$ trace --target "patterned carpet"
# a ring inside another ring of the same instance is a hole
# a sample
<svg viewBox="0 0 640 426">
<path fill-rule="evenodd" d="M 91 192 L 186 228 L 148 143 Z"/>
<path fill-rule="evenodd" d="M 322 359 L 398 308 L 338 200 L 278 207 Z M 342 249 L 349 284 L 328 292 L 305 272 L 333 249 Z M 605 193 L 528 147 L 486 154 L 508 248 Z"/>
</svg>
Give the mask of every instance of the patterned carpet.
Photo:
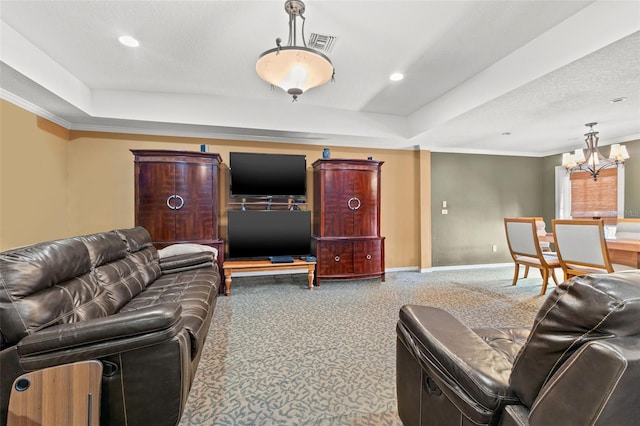
<svg viewBox="0 0 640 426">
<path fill-rule="evenodd" d="M 232 297 L 219 296 L 210 331 L 195 380 L 180 425 L 402 425 L 397 415 L 395 392 L 395 327 L 400 307 L 405 304 L 419 304 L 443 307 L 470 326 L 499 325 L 530 325 L 545 296 L 539 296 L 541 280 L 535 270 L 528 279 L 521 279 L 515 287 L 511 286 L 512 271 L 510 267 L 425 273 L 411 272 L 389 273 L 383 283 L 378 279 L 355 281 L 326 281 L 312 291 L 307 290 L 306 274 L 242 277 L 234 278 Z"/>
</svg>

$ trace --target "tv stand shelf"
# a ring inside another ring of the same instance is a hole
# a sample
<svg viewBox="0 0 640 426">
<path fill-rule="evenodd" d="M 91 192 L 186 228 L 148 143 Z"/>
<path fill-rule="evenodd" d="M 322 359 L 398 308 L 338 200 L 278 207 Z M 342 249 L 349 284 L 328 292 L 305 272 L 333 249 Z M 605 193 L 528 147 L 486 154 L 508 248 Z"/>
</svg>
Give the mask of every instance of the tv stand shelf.
<svg viewBox="0 0 640 426">
<path fill-rule="evenodd" d="M 266 210 L 276 209 L 284 209 L 286 206 L 286 210 L 302 210 L 301 207 L 306 207 L 307 205 L 306 201 L 295 199 L 287 199 L 289 200 L 279 199 L 275 200 L 267 198 L 268 199 L 246 199 L 246 198 L 241 201 L 234 201 L 228 202 L 229 206 L 235 207 L 239 206 L 243 211 L 247 210 L 247 207 L 255 209 L 255 207 L 262 207 Z"/>
<path fill-rule="evenodd" d="M 316 261 L 304 261 L 296 258 L 293 263 L 272 263 L 268 260 L 228 260 L 224 261 L 223 268 L 225 279 L 225 295 L 231 296 L 232 276 L 234 272 L 253 272 L 279 270 L 308 270 L 308 289 L 313 291 L 313 285 Z"/>
</svg>

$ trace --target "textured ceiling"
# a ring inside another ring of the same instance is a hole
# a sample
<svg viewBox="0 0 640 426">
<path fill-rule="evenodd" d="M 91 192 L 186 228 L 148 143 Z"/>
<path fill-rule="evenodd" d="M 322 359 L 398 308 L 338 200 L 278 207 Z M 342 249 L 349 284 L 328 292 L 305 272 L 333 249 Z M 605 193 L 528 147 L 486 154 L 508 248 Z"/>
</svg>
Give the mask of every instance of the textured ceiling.
<svg viewBox="0 0 640 426">
<path fill-rule="evenodd" d="M 597 120 L 602 144 L 640 138 L 640 1 L 355 1 L 307 0 L 305 32 L 337 37 L 329 56 L 336 69 L 336 81 L 305 92 L 295 104 L 282 90 L 273 90 L 257 76 L 254 65 L 260 53 L 275 46 L 275 37 L 287 38 L 287 20 L 282 1 L 1 1 L 0 6 L 0 84 L 2 97 L 71 129 L 79 129 L 335 145 L 542 156 L 581 147 L 585 123 Z M 124 33 L 140 39 L 140 48 L 125 48 L 116 41 Z M 395 84 L 387 76 L 396 70 L 405 73 L 405 79 Z M 624 96 L 628 101 L 612 104 L 611 99 Z"/>
</svg>

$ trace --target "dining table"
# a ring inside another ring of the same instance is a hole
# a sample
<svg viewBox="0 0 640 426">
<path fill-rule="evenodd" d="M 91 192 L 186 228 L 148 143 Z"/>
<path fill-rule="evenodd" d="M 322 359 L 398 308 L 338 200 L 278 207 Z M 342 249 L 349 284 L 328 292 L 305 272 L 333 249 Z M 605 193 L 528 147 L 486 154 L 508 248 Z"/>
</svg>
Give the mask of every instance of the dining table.
<svg viewBox="0 0 640 426">
<path fill-rule="evenodd" d="M 614 238 L 605 240 L 611 264 L 612 263 L 629 266 L 640 269 L 640 240 L 630 239 L 619 239 Z M 547 242 L 554 243 L 554 238 L 553 233 L 548 233 L 545 235 L 541 235 L 538 237 L 540 242 Z"/>
</svg>

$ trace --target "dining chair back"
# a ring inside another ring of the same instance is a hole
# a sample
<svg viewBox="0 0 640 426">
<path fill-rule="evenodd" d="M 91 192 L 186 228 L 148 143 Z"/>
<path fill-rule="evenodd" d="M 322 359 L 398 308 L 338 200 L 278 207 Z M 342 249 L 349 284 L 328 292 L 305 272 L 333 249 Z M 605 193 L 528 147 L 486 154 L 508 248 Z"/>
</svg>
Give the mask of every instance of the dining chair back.
<svg viewBox="0 0 640 426">
<path fill-rule="evenodd" d="M 609 273 L 614 271 L 608 255 L 604 233 L 603 219 L 592 220 L 588 219 L 572 220 L 561 220 L 557 219 L 552 222 L 556 251 L 563 270 L 565 280 L 573 276 L 595 273 Z"/>
<path fill-rule="evenodd" d="M 545 294 L 550 274 L 557 286 L 558 283 L 554 273 L 554 268 L 560 267 L 558 259 L 555 253 L 544 253 L 540 245 L 537 231 L 536 218 L 531 217 L 529 218 L 505 218 L 504 221 L 508 246 L 515 265 L 514 275 L 512 285 L 516 285 L 519 275 L 520 265 L 525 266 L 525 278 L 529 267 L 533 267 L 539 269 L 542 275 L 543 281 L 541 294 Z"/>
<path fill-rule="evenodd" d="M 619 218 L 617 222 L 616 230 L 615 235 L 616 239 L 629 239 L 640 240 L 640 218 Z"/>
</svg>

